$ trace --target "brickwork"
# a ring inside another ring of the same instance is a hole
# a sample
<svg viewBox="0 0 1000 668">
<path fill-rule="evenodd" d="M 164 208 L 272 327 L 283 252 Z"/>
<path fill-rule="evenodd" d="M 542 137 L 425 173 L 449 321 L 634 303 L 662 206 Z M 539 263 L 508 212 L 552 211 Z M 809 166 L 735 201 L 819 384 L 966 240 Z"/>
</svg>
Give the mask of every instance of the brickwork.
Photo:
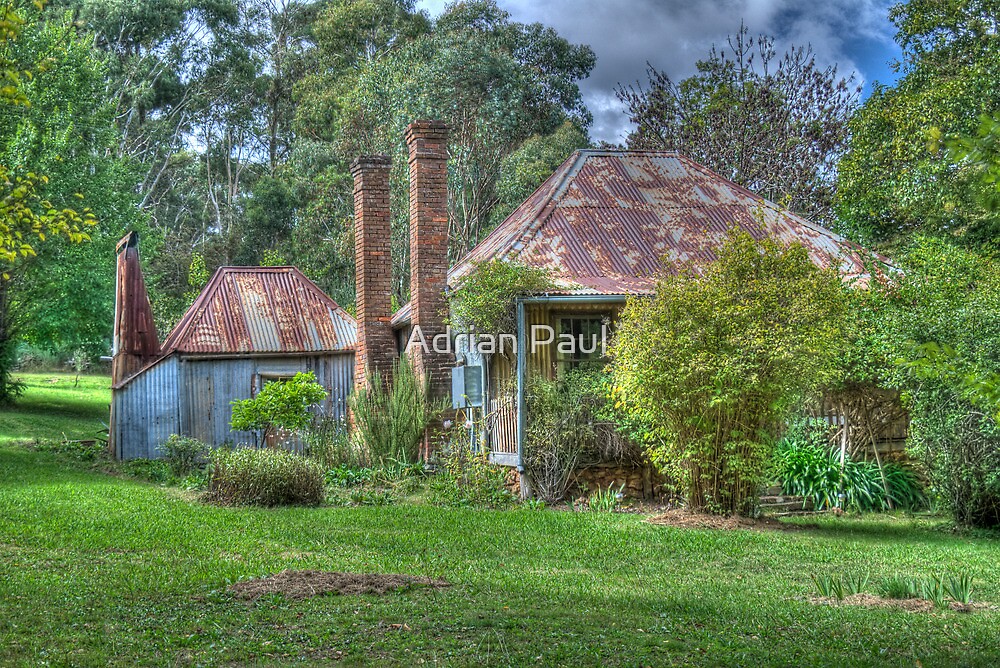
<svg viewBox="0 0 1000 668">
<path fill-rule="evenodd" d="M 389 380 L 396 349 L 391 324 L 391 283 L 392 279 L 390 199 L 389 180 L 391 161 L 386 155 L 358 157 L 350 167 L 354 181 L 355 241 L 356 264 L 357 346 L 355 357 L 355 387 L 366 387 L 369 371 L 377 371 L 385 381 Z"/>
<path fill-rule="evenodd" d="M 445 320 L 448 308 L 445 293 L 448 269 L 448 128 L 441 121 L 416 121 L 407 128 L 405 137 L 409 153 L 409 204 L 412 325 L 419 326 L 425 341 L 431 346 L 434 336 L 445 333 Z M 446 397 L 450 391 L 450 369 L 452 362 L 448 355 L 422 351 L 415 346 L 410 355 L 416 372 L 428 380 L 432 397 Z"/>
</svg>

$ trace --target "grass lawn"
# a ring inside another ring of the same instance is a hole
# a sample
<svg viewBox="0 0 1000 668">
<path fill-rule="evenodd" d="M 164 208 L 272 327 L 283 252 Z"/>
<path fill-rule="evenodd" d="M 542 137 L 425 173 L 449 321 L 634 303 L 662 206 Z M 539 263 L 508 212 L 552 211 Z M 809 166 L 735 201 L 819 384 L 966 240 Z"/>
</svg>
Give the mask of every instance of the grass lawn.
<svg viewBox="0 0 1000 668">
<path fill-rule="evenodd" d="M 105 428 L 109 418 L 110 392 L 110 376 L 81 375 L 77 384 L 75 376 L 63 373 L 44 374 L 16 374 L 16 378 L 25 384 L 25 393 L 14 408 L 0 409 L 0 444 L 37 439 L 45 440 L 78 439 L 95 439 Z"/>
<path fill-rule="evenodd" d="M 418 505 L 376 507 L 262 510 L 206 507 L 181 492 L 88 470 L 51 453 L 0 444 L 0 665 L 312 665 L 336 659 L 343 665 L 670 665 L 991 666 L 1000 663 L 1000 615 L 997 611 L 913 613 L 898 610 L 816 606 L 803 599 L 814 591 L 808 574 L 870 571 L 873 582 L 898 573 L 916 576 L 964 572 L 974 574 L 976 600 L 1000 602 L 1000 541 L 952 535 L 935 524 L 941 520 L 885 516 L 821 519 L 819 528 L 800 532 L 717 532 L 652 526 L 636 515 L 557 512 L 452 510 Z M 453 587 L 360 597 L 332 596 L 292 601 L 273 595 L 248 604 L 228 596 L 226 586 L 237 579 L 277 572 L 285 568 L 407 573 L 445 578 Z"/>
</svg>

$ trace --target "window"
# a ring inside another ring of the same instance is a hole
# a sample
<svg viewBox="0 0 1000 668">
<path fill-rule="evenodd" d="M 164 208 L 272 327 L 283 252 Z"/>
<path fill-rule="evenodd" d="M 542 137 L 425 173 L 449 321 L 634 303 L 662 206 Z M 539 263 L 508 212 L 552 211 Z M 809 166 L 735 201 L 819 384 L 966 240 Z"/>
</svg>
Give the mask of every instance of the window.
<svg viewBox="0 0 1000 668">
<path fill-rule="evenodd" d="M 256 396 L 263 387 L 272 382 L 286 382 L 291 380 L 294 378 L 294 374 L 290 375 L 277 373 L 258 373 L 255 385 L 253 389 L 253 396 Z"/>
<path fill-rule="evenodd" d="M 558 322 L 556 348 L 560 371 L 578 368 L 583 364 L 599 362 L 603 356 L 605 346 L 604 338 L 607 327 L 607 318 L 600 316 L 574 316 L 560 318 Z"/>
</svg>

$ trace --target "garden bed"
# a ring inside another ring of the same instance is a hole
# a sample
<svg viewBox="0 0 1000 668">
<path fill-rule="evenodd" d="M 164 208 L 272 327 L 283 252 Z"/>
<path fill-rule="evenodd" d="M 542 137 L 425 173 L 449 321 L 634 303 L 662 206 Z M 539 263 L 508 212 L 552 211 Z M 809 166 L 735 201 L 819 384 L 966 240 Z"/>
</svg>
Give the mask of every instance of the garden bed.
<svg viewBox="0 0 1000 668">
<path fill-rule="evenodd" d="M 230 586 L 229 591 L 237 598 L 252 601 L 269 594 L 281 594 L 290 599 L 300 599 L 327 594 L 354 595 L 374 594 L 383 595 L 417 586 L 421 587 L 438 588 L 450 586 L 446 581 L 432 578 L 397 574 L 365 574 L 311 570 L 284 570 L 279 573 L 262 578 L 243 580 Z"/>
<path fill-rule="evenodd" d="M 947 610 L 966 613 L 992 609 L 996 608 L 993 604 L 984 602 L 967 603 L 949 602 L 946 608 L 939 608 L 931 601 L 919 598 L 898 599 L 888 598 L 864 592 L 844 597 L 839 600 L 833 597 L 809 597 L 810 602 L 817 605 L 842 606 L 856 606 L 868 608 L 893 608 L 913 612 L 927 613 L 936 611 L 941 612 Z"/>
</svg>

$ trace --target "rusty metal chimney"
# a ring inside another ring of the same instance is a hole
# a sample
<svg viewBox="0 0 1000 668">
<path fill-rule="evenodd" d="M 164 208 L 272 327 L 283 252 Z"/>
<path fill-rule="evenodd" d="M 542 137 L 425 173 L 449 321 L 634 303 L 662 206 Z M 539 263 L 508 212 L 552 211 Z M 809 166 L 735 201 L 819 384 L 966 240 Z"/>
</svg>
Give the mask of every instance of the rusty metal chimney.
<svg viewBox="0 0 1000 668">
<path fill-rule="evenodd" d="M 355 354 L 355 386 L 359 388 L 366 386 L 369 373 L 378 372 L 384 383 L 390 380 L 396 347 L 391 325 L 391 288 L 392 274 L 391 251 L 390 181 L 391 159 L 383 155 L 357 157 L 351 167 L 354 183 L 356 286 L 357 346 Z"/>
<path fill-rule="evenodd" d="M 138 247 L 138 234 L 133 231 L 120 240 L 117 246 L 116 295 L 112 353 L 112 384 L 117 384 L 129 378 L 159 356 L 159 345 L 151 308 L 140 265 Z"/>
</svg>

